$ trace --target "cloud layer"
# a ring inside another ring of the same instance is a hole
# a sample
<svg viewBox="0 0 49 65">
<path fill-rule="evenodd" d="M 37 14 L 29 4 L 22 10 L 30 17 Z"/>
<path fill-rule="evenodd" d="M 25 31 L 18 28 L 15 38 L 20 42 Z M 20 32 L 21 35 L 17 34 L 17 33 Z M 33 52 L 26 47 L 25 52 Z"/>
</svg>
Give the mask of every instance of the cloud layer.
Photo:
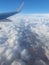
<svg viewBox="0 0 49 65">
<path fill-rule="evenodd" d="M 10 20 L 11 18 L 12 22 L 7 22 L 1 21 L 0 24 L 0 65 L 49 65 L 49 15 L 44 14 L 40 15 L 42 14 L 37 15 L 39 14 L 35 14 L 33 15 L 16 15 L 9 18 Z"/>
</svg>

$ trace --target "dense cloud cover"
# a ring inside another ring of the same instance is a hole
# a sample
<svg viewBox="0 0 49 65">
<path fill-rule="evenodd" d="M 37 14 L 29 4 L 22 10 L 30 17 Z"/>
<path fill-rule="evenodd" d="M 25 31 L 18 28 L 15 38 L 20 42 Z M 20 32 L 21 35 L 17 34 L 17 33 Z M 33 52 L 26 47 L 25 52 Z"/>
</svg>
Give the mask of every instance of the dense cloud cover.
<svg viewBox="0 0 49 65">
<path fill-rule="evenodd" d="M 49 65 L 49 15 L 43 14 L 44 15 L 39 14 L 36 14 L 32 15 L 16 15 L 8 18 L 11 20 L 7 20 L 5 21 L 6 20 L 0 21 L 0 65 Z"/>
</svg>

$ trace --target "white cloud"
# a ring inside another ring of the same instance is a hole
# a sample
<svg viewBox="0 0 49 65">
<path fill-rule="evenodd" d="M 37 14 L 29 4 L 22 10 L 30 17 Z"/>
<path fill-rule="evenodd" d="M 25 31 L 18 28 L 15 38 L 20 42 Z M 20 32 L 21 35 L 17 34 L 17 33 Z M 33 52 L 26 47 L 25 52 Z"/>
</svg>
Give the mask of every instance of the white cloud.
<svg viewBox="0 0 49 65">
<path fill-rule="evenodd" d="M 33 62 L 34 62 L 38 63 L 37 62 L 36 60 L 40 59 L 40 61 L 38 61 L 39 64 L 39 62 L 46 63 L 46 65 L 49 61 L 48 60 L 49 54 L 48 56 L 49 52 L 47 53 L 46 49 L 47 51 L 49 48 L 49 26 L 45 24 L 49 23 L 49 14 L 34 14 L 30 15 L 32 14 L 26 15 L 27 14 L 23 15 L 25 14 L 21 15 L 15 15 L 11 17 L 8 18 L 12 20 L 12 22 L 2 22 L 4 21 L 0 22 L 0 41 L 1 39 L 0 44 L 0 65 L 26 65 L 27 62 L 27 65 L 28 65 L 29 62 L 29 65 L 31 65 L 32 62 L 32 65 L 34 65 Z M 45 58 L 46 59 L 47 57 L 47 61 L 43 60 Z M 35 61 L 33 61 L 34 58 Z M 1 43 L 2 41 L 2 45 Z M 41 53 L 41 57 L 40 55 Z"/>
</svg>

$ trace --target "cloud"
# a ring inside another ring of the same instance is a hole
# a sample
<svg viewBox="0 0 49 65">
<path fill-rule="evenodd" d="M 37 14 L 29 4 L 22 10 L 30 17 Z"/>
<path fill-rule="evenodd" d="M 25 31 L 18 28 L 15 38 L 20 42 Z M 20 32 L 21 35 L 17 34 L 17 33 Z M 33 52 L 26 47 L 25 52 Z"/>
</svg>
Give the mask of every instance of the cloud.
<svg viewBox="0 0 49 65">
<path fill-rule="evenodd" d="M 41 14 L 37 15 L 39 14 L 26 15 L 22 14 L 24 15 L 15 15 L 9 18 L 12 19 L 12 22 L 3 22 L 3 20 L 0 24 L 0 65 L 49 65 L 49 26 L 46 24 L 49 23 L 49 15 L 44 14 L 40 15 Z"/>
</svg>

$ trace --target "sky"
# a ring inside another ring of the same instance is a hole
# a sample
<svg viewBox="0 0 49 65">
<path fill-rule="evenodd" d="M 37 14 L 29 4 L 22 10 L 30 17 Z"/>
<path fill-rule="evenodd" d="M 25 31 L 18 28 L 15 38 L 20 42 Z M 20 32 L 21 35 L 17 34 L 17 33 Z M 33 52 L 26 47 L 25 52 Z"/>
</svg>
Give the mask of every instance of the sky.
<svg viewBox="0 0 49 65">
<path fill-rule="evenodd" d="M 24 5 L 22 9 L 21 13 L 29 14 L 34 13 L 49 13 L 49 0 L 0 0 L 0 13 L 5 12 L 11 12 L 16 11 L 16 10 L 22 1 L 24 1 Z"/>
</svg>

